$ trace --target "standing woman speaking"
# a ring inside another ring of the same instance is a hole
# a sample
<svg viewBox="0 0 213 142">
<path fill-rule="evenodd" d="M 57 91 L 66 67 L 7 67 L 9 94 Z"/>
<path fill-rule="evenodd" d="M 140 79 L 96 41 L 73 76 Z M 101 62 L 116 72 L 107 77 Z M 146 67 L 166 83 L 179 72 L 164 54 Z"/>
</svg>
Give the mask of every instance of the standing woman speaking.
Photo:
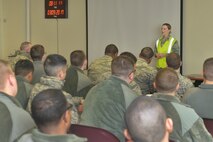
<svg viewBox="0 0 213 142">
<path fill-rule="evenodd" d="M 157 69 L 159 69 L 167 67 L 166 60 L 167 53 L 168 54 L 172 52 L 176 52 L 175 53 L 179 54 L 179 47 L 178 43 L 176 39 L 170 35 L 171 33 L 171 25 L 167 23 L 164 23 L 161 28 L 161 32 L 162 34 L 160 38 L 156 41 L 155 54 L 156 59 L 157 57 L 157 61 L 156 65 Z"/>
</svg>

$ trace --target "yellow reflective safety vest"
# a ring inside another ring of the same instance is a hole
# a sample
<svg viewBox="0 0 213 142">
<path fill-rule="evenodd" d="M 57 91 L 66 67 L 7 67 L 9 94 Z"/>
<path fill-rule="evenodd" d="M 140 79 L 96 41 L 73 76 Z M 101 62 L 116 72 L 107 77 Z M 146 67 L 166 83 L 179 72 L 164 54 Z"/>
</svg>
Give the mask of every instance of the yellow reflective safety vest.
<svg viewBox="0 0 213 142">
<path fill-rule="evenodd" d="M 171 53 L 172 49 L 172 47 L 176 41 L 176 39 L 170 36 L 171 37 L 167 40 L 165 42 L 162 46 L 161 43 L 161 39 L 158 39 L 156 42 L 157 53 Z M 166 57 L 165 57 L 158 59 L 156 65 L 157 68 L 163 68 L 167 67 L 166 61 Z"/>
</svg>

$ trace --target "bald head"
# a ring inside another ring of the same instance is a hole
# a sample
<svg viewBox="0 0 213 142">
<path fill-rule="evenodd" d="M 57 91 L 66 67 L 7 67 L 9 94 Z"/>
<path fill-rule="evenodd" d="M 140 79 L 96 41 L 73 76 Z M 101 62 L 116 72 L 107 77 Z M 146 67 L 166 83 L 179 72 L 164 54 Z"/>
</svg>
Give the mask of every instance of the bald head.
<svg viewBox="0 0 213 142">
<path fill-rule="evenodd" d="M 179 68 L 181 64 L 181 56 L 180 58 L 179 54 L 175 53 L 172 53 L 168 54 L 166 58 L 167 66 L 176 70 L 179 69 Z"/>
<path fill-rule="evenodd" d="M 161 141 L 164 137 L 166 130 L 166 115 L 164 110 L 159 103 L 155 100 L 149 97 L 140 96 L 131 103 L 127 110 L 125 114 L 125 118 L 127 127 L 133 141 L 136 142 L 157 142 Z"/>
<path fill-rule="evenodd" d="M 206 59 L 203 65 L 203 69 L 204 77 L 206 80 L 213 81 L 213 58 L 210 58 Z"/>
<path fill-rule="evenodd" d="M 174 69 L 169 68 L 165 68 L 158 71 L 158 72 L 155 79 L 155 86 L 158 92 L 165 93 L 171 93 L 175 91 L 177 87 L 179 79 L 177 74 L 175 70 L 174 72 Z"/>
</svg>

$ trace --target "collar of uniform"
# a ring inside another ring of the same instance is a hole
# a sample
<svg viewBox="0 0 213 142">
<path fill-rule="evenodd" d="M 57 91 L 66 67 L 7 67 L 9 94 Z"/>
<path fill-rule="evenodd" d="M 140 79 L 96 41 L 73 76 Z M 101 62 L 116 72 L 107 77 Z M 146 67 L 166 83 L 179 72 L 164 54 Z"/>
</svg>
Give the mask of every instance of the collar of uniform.
<svg viewBox="0 0 213 142">
<path fill-rule="evenodd" d="M 204 89 L 213 89 L 213 84 L 205 84 L 203 83 L 199 85 L 199 88 Z"/>
<path fill-rule="evenodd" d="M 0 97 L 3 97 L 8 99 L 13 102 L 13 103 L 19 107 L 23 108 L 22 107 L 21 105 L 16 98 L 7 94 L 3 92 L 0 92 Z"/>
<path fill-rule="evenodd" d="M 113 80 L 117 80 L 119 82 L 128 86 L 130 85 L 126 82 L 126 81 L 122 79 L 117 76 L 113 75 L 111 75 L 109 79 Z"/>
<path fill-rule="evenodd" d="M 82 142 L 87 140 L 86 138 L 82 138 L 72 134 L 56 135 L 52 135 L 43 133 L 38 130 L 39 129 L 34 129 L 32 132 L 32 139 L 34 139 L 38 142 L 50 141 L 53 142 L 65 141 L 69 142 L 67 141 L 73 141 L 71 140 L 78 142 L 76 141 Z"/>
<path fill-rule="evenodd" d="M 164 101 L 174 102 L 181 103 L 181 102 L 176 96 L 172 96 L 167 93 L 154 93 L 153 96 L 160 100 L 166 100 Z"/>
<path fill-rule="evenodd" d="M 29 81 L 24 78 L 24 77 L 20 75 L 16 75 L 16 80 L 20 80 L 25 82 L 30 83 Z"/>
<path fill-rule="evenodd" d="M 64 84 L 64 79 L 63 81 L 58 79 L 57 77 L 51 76 L 43 76 L 45 77 L 41 77 L 40 82 L 41 84 L 51 86 L 57 89 L 61 89 L 62 88 Z"/>
<path fill-rule="evenodd" d="M 84 73 L 83 70 L 76 66 L 72 66 L 71 64 L 70 69 L 74 68 L 72 69 L 76 70 L 80 72 L 83 73 Z"/>
</svg>

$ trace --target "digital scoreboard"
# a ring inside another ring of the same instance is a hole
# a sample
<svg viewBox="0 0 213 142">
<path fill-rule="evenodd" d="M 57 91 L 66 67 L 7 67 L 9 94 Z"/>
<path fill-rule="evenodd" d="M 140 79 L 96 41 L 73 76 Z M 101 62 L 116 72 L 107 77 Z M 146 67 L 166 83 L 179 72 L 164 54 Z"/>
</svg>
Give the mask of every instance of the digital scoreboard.
<svg viewBox="0 0 213 142">
<path fill-rule="evenodd" d="M 45 0 L 45 18 L 68 18 L 68 0 Z"/>
</svg>

